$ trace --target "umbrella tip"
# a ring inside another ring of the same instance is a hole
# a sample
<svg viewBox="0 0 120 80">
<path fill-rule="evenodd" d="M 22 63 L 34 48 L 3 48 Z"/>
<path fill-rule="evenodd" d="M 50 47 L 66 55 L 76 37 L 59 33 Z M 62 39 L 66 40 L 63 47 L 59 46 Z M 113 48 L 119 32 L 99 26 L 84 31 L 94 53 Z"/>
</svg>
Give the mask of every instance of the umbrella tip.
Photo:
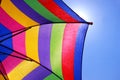
<svg viewBox="0 0 120 80">
<path fill-rule="evenodd" d="M 88 22 L 89 25 L 93 25 L 93 22 Z"/>
</svg>

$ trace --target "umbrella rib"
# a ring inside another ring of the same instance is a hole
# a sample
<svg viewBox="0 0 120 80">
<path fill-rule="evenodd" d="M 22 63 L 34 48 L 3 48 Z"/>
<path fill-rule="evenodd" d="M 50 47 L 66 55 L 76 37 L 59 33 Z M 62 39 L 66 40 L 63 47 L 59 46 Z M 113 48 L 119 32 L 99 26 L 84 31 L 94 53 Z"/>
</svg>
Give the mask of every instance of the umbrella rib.
<svg viewBox="0 0 120 80">
<path fill-rule="evenodd" d="M 93 22 L 52 22 L 50 23 L 49 21 L 48 23 L 38 24 L 41 25 L 52 24 L 65 23 L 79 23 L 84 24 L 93 25 Z"/>
<path fill-rule="evenodd" d="M 19 29 L 8 33 L 1 35 L 0 36 L 1 37 L 7 36 L 8 35 L 12 33 L 12 34 L 17 32 L 20 31 L 27 29 L 25 28 L 21 28 L 23 29 Z"/>
<path fill-rule="evenodd" d="M 4 55 L 7 55 L 17 58 L 28 61 L 33 61 L 38 64 L 42 66 L 44 68 L 52 73 L 60 79 L 61 79 L 59 76 L 46 67 L 38 62 L 32 59 L 32 60 L 27 59 L 20 57 L 16 56 L 6 53 L 0 52 L 1 53 Z"/>
<path fill-rule="evenodd" d="M 12 33 L 12 34 L 19 31 L 24 30 L 30 28 L 37 26 L 39 26 L 39 24 L 35 24 L 37 25 L 34 25 L 23 28 L 10 32 L 2 35 L 0 35 L 0 37 L 3 37 L 8 35 Z"/>
<path fill-rule="evenodd" d="M 5 76 L 0 69 L 0 72 L 5 80 L 7 80 Z"/>
<path fill-rule="evenodd" d="M 28 30 L 32 28 L 33 27 L 39 26 L 39 24 L 35 24 L 37 25 L 34 25 L 21 29 L 11 32 L 13 33 L 17 32 L 17 33 L 7 37 L 8 38 L 5 38 L 1 40 L 0 39 L 0 43 L 10 38 L 15 36 Z M 6 33 L 8 34 L 1 35 L 0 37 L 6 36 L 10 34 L 11 33 Z M 18 31 L 19 31 L 19 32 L 18 33 Z"/>
<path fill-rule="evenodd" d="M 4 70 L 4 73 L 0 70 L 0 72 L 5 80 L 9 80 L 4 67 L 0 59 L 0 65 L 1 65 L 1 67 Z M 4 74 L 5 73 L 5 75 Z M 5 75 L 6 75 L 6 76 Z"/>
<path fill-rule="evenodd" d="M 0 0 L 0 5 L 1 3 L 1 1 L 3 0 Z"/>
<path fill-rule="evenodd" d="M 15 57 L 20 59 L 27 60 L 27 61 L 33 61 L 38 64 L 41 65 L 41 66 L 52 73 L 61 80 L 62 80 L 61 77 L 59 77 L 58 75 L 49 69 L 47 67 L 41 64 L 42 64 L 27 56 L 22 54 L 23 54 L 15 50 L 14 50 L 8 47 L 1 44 L 0 45 L 5 48 L 6 48 L 12 51 L 14 51 L 16 53 L 27 58 L 22 58 L 23 57 L 15 56 L 15 55 L 12 55 L 7 53 L 0 52 L 0 53 L 2 53 L 3 55 L 9 55 L 13 57 Z M 6 41 L 4 41 L 10 38 L 15 36 L 32 28 L 32 27 L 40 26 L 40 24 L 37 24 L 37 25 L 33 25 L 34 26 L 26 27 L 26 28 L 14 31 L 12 33 L 15 33 L 15 34 L 12 35 L 12 36 L 9 36 L 7 38 L 5 38 L 2 40 L 0 42 Z M 85 23 L 86 24 L 92 25 L 93 23 L 92 22 L 67 22 L 67 23 Z M 66 23 L 66 22 L 54 22 L 54 23 L 45 23 L 45 24 L 41 24 L 41 25 L 47 25 L 47 24 L 58 24 L 58 23 Z M 9 35 L 10 33 L 7 33 L 7 34 L 0 36 L 1 37 Z M 5 80 L 7 80 L 4 75 L 3 75 L 5 79 Z M 3 73 L 0 71 L 1 73 Z M 28 59 L 25 59 L 28 58 Z M 18 32 L 18 31 L 20 31 Z M 16 33 L 15 32 L 16 32 Z"/>
<path fill-rule="evenodd" d="M 31 61 L 31 60 L 24 58 L 17 56 L 10 54 L 2 52 L 0 52 L 2 55 L 7 55 L 17 58 L 29 61 Z"/>
<path fill-rule="evenodd" d="M 31 58 L 28 57 L 19 52 L 8 47 L 1 44 L 0 45 L 1 46 L 5 48 L 14 52 L 20 55 L 29 59 Z M 30 61 L 32 60 L 28 60 Z"/>
<path fill-rule="evenodd" d="M 49 69 L 45 66 L 33 59 L 19 52 L 8 47 L 1 44 L 0 45 L 1 46 L 10 50 L 14 52 L 27 58 L 29 59 L 27 59 L 23 58 L 14 56 L 15 55 L 9 55 L 16 58 L 24 59 L 22 60 L 32 61 L 40 65 L 47 70 L 52 73 L 61 80 L 62 80 L 61 77 L 60 77 L 55 73 Z M 8 52 L 7 54 L 2 52 L 2 54 L 4 54 L 8 55 Z M 0 51 L 0 53 L 1 53 L 1 52 Z"/>
<path fill-rule="evenodd" d="M 5 38 L 1 40 L 0 39 L 0 43 L 10 38 L 15 36 L 28 30 L 32 28 L 30 27 L 17 33 L 7 37 L 8 38 Z"/>
<path fill-rule="evenodd" d="M 16 33 L 14 32 L 20 31 L 17 33 L 2 40 L 0 40 L 0 42 L 2 42 L 8 39 L 17 35 L 30 29 L 33 27 L 39 26 L 42 25 L 52 24 L 65 23 L 81 23 L 91 25 L 93 25 L 93 22 L 54 22 L 50 23 L 46 23 L 33 25 L 25 28 L 11 32 L 12 33 Z M 11 34 L 9 33 L 5 34 L 0 36 L 1 37 Z M 21 30 L 22 30 L 21 32 L 20 30 Z"/>
</svg>

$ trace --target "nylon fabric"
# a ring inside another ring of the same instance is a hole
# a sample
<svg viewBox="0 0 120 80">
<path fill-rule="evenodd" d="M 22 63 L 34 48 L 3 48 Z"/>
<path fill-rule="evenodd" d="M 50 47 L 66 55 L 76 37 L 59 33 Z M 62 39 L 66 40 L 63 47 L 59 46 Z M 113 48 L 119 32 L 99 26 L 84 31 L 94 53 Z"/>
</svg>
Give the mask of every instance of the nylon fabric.
<svg viewBox="0 0 120 80">
<path fill-rule="evenodd" d="M 57 17 L 47 9 L 40 3 L 36 0 L 32 1 L 28 0 L 24 0 L 26 3 L 38 13 L 47 19 L 53 22 L 65 22 Z"/>
<path fill-rule="evenodd" d="M 51 39 L 50 47 L 50 51 L 51 65 L 53 72 L 56 72 L 54 73 L 59 74 L 57 75 L 63 79 L 62 72 L 62 43 L 63 39 L 64 29 L 66 25 L 67 24 L 54 24 L 52 28 Z"/>
<path fill-rule="evenodd" d="M 25 27 L 29 27 L 28 26 L 39 24 L 28 17 L 24 14 L 16 7 L 15 6 L 11 1 L 12 0 L 2 0 L 1 6 L 5 11 L 5 12 L 19 23 Z M 6 3 L 7 3 L 7 4 L 6 5 Z"/>
<path fill-rule="evenodd" d="M 78 31 L 77 38 L 76 37 L 76 41 L 75 45 L 76 43 L 75 48 L 74 61 L 74 79 L 77 80 L 82 80 L 82 63 L 83 51 L 84 43 L 87 30 L 88 26 L 87 24 L 80 24 Z"/>
<path fill-rule="evenodd" d="M 16 6 L 18 8 L 25 14 L 31 18 L 32 19 L 39 23 L 39 24 L 50 23 L 50 21 L 46 19 L 42 16 L 40 15 L 36 12 L 23 1 L 25 0 L 11 0 Z M 21 7 L 21 5 L 22 5 L 22 6 Z"/>
<path fill-rule="evenodd" d="M 66 28 L 65 29 L 63 41 L 62 50 L 62 68 L 63 76 L 65 80 L 74 80 L 74 52 L 76 39 L 76 35 L 80 24 L 67 24 Z"/>
<path fill-rule="evenodd" d="M 56 16 L 57 16 L 62 20 L 66 22 L 77 22 L 77 20 L 73 18 L 69 15 L 63 10 L 52 0 L 47 0 L 45 1 L 41 0 L 37 0 L 43 5 Z"/>
<path fill-rule="evenodd" d="M 62 80 L 82 80 L 82 60 L 84 44 L 86 34 L 88 26 L 88 23 L 79 16 L 61 0 L 44 0 L 46 1 L 40 0 L 2 0 L 0 10 L 0 63 L 0 79 L 6 80 Z"/>
</svg>

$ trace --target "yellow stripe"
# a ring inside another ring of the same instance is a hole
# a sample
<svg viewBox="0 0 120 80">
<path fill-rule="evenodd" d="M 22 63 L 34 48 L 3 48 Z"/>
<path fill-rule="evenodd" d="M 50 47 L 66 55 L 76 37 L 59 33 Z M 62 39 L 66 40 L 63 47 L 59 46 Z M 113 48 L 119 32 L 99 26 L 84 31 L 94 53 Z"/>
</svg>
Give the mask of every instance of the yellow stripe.
<svg viewBox="0 0 120 80">
<path fill-rule="evenodd" d="M 37 26 L 30 29 L 31 30 L 26 31 L 26 41 L 25 39 L 26 43 L 26 55 L 31 58 L 39 62 L 38 53 L 38 38 L 39 30 L 39 26 Z M 39 66 L 41 66 L 35 63 L 36 62 L 26 61 L 24 59 L 24 61 L 17 65 L 8 75 L 8 76 L 10 80 L 21 80 L 28 74 L 32 71 Z"/>
<path fill-rule="evenodd" d="M 16 7 L 15 6 L 10 0 L 2 0 L 1 6 L 6 12 L 6 13 L 19 23 L 24 26 L 27 27 L 29 26 L 39 24 L 28 17 L 23 13 Z"/>
<path fill-rule="evenodd" d="M 9 80 L 21 80 L 28 74 L 33 70 L 39 66 L 39 65 L 34 62 L 28 61 L 24 61 L 22 62 L 16 67 L 8 74 Z"/>
<path fill-rule="evenodd" d="M 37 26 L 30 29 L 31 30 L 26 31 L 26 54 L 27 56 L 32 58 L 33 59 L 39 62 L 38 53 L 38 38 L 39 30 L 39 26 Z"/>
</svg>

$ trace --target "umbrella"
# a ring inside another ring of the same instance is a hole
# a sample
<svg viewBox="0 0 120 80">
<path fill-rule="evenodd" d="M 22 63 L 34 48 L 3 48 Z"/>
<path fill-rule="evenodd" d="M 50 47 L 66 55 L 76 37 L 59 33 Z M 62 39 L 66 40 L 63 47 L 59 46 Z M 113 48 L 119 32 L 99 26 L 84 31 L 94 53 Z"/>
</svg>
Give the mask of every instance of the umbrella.
<svg viewBox="0 0 120 80">
<path fill-rule="evenodd" d="M 91 22 L 87 22 L 79 16 L 61 0 L 1 0 L 0 15 L 0 80 L 53 80 L 81 80 L 82 78 L 82 59 L 84 44 L 86 34 L 88 27 L 89 24 L 93 24 Z"/>
</svg>

